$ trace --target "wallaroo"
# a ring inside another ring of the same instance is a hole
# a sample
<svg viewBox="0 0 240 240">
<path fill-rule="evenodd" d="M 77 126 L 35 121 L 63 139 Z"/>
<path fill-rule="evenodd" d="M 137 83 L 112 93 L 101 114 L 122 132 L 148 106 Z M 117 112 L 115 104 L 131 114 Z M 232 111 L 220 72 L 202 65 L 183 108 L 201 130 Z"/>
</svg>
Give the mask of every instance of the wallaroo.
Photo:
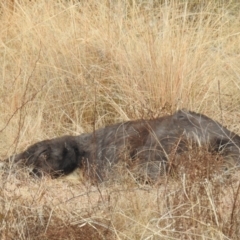
<svg viewBox="0 0 240 240">
<path fill-rule="evenodd" d="M 155 180 L 163 171 L 167 171 L 169 156 L 173 151 L 176 156 L 188 150 L 189 144 L 192 146 L 206 146 L 209 151 L 218 152 L 224 157 L 231 157 L 238 166 L 240 159 L 240 136 L 228 130 L 219 123 L 204 115 L 185 110 L 180 110 L 171 115 L 149 120 L 138 120 L 125 122 L 101 128 L 92 133 L 85 133 L 78 136 L 65 136 L 38 142 L 29 147 L 24 152 L 8 158 L 15 162 L 20 162 L 28 166 L 33 166 L 33 173 L 39 176 L 45 173 L 49 174 L 54 177 L 70 173 L 77 168 L 82 168 L 85 173 L 92 178 L 100 182 L 107 178 L 108 174 L 113 166 L 127 158 L 130 163 L 135 164 L 144 165 L 146 174 L 149 178 Z"/>
</svg>

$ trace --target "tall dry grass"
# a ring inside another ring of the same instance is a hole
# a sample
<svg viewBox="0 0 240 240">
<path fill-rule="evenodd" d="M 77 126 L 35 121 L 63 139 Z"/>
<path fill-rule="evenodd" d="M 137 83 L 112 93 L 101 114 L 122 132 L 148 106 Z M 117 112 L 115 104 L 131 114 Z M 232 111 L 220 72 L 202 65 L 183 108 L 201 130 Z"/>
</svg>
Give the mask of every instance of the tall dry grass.
<svg viewBox="0 0 240 240">
<path fill-rule="evenodd" d="M 20 151 L 36 141 L 65 134 L 80 134 L 108 124 L 130 119 L 155 117 L 170 113 L 180 108 L 186 108 L 204 113 L 221 122 L 233 131 L 240 133 L 239 123 L 240 89 L 240 19 L 238 2 L 220 1 L 105 1 L 66 1 L 42 0 L 36 1 L 17 0 L 1 2 L 0 61 L 1 65 L 0 78 L 0 152 L 2 159 L 16 151 Z M 239 239 L 239 202 L 238 198 L 239 184 L 236 177 L 226 177 L 221 175 L 217 179 L 203 171 L 192 174 L 196 168 L 196 158 L 201 166 L 207 166 L 212 157 L 200 152 L 184 156 L 190 170 L 179 176 L 161 180 L 158 186 L 140 186 L 123 171 L 121 182 L 113 183 L 108 186 L 89 186 L 82 181 L 52 180 L 46 178 L 42 180 L 31 179 L 24 170 L 2 170 L 0 199 L 1 203 L 0 218 L 0 229 L 1 239 L 207 239 Z"/>
</svg>

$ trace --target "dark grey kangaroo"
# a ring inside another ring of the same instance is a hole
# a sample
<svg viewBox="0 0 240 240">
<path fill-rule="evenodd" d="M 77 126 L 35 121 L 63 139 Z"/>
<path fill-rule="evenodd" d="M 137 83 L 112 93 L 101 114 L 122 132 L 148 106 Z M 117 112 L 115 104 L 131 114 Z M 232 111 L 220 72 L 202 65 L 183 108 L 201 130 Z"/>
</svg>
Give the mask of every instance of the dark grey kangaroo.
<svg viewBox="0 0 240 240">
<path fill-rule="evenodd" d="M 17 155 L 10 157 L 16 162 L 21 162 L 34 167 L 33 172 L 39 176 L 43 173 L 47 173 L 54 177 L 69 173 L 78 167 L 83 168 L 87 175 L 100 181 L 106 179 L 108 173 L 115 164 L 127 158 L 131 163 L 144 164 L 146 167 L 146 174 L 152 179 L 156 179 L 163 169 L 167 169 L 168 157 L 173 150 L 177 154 L 188 150 L 189 143 L 193 146 L 206 146 L 208 150 L 218 152 L 225 156 L 230 156 L 238 165 L 240 158 L 240 136 L 230 131 L 217 122 L 202 114 L 199 114 L 185 110 L 179 110 L 172 115 L 150 120 L 142 120 L 130 121 L 109 126 L 99 129 L 92 133 L 82 134 L 78 136 L 65 136 L 49 140 L 45 140 L 34 144 L 25 151 Z"/>
</svg>

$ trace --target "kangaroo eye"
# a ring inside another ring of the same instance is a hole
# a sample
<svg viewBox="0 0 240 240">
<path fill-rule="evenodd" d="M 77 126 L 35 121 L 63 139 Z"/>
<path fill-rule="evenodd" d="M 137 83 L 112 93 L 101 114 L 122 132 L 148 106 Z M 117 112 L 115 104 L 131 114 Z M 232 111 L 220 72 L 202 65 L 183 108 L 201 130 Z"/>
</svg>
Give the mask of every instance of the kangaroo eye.
<svg viewBox="0 0 240 240">
<path fill-rule="evenodd" d="M 39 157 L 41 157 L 41 159 L 46 161 L 47 159 L 47 154 L 43 154 Z"/>
<path fill-rule="evenodd" d="M 46 161 L 48 158 L 48 150 L 46 149 L 40 153 L 38 157 L 41 161 Z"/>
</svg>

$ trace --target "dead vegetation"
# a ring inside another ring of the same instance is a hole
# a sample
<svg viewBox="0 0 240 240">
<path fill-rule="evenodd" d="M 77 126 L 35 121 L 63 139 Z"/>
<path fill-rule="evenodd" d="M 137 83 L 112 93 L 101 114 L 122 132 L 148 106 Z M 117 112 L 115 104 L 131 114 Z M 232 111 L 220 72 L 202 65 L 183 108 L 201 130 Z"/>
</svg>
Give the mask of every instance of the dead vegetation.
<svg viewBox="0 0 240 240">
<path fill-rule="evenodd" d="M 185 108 L 203 113 L 227 126 L 230 130 L 239 134 L 239 107 L 240 41 L 239 10 L 238 1 L 204 1 L 204 5 L 197 1 L 186 2 L 182 1 L 54 1 L 50 0 L 30 1 L 14 0 L 14 7 L 1 3 L 0 60 L 1 65 L 0 77 L 0 153 L 2 160 L 16 151 L 18 152 L 37 141 L 67 134 L 75 135 L 93 130 L 105 125 L 130 119 L 151 118 L 171 113 L 180 108 Z M 238 173 L 235 169 L 222 171 L 222 160 L 218 155 L 213 156 L 200 149 L 184 155 L 179 159 L 172 158 L 172 173 L 158 180 L 155 185 L 141 183 L 123 166 L 117 168 L 114 180 L 95 186 L 81 180 L 80 174 L 76 173 L 68 178 L 55 180 L 45 177 L 41 180 L 30 177 L 26 170 L 10 166 L 1 170 L 0 213 L 0 235 L 2 239 L 158 239 L 239 239 L 239 182 Z"/>
<path fill-rule="evenodd" d="M 135 179 L 128 169 L 123 166 L 115 169 L 115 176 L 110 180 L 98 185 L 94 186 L 75 178 L 73 179 L 67 178 L 55 180 L 45 177 L 41 180 L 28 177 L 28 173 L 22 169 L 17 168 L 7 175 L 2 172 L 1 183 L 1 239 L 116 239 L 199 239 L 203 237 L 207 239 L 237 239 L 239 235 L 239 193 L 240 183 L 238 177 L 238 171 L 232 169 L 231 173 L 222 170 L 222 163 L 218 156 L 211 155 L 202 148 L 197 151 L 191 151 L 176 162 L 174 170 L 171 174 L 164 176 L 155 184 L 143 184 Z"/>
</svg>

